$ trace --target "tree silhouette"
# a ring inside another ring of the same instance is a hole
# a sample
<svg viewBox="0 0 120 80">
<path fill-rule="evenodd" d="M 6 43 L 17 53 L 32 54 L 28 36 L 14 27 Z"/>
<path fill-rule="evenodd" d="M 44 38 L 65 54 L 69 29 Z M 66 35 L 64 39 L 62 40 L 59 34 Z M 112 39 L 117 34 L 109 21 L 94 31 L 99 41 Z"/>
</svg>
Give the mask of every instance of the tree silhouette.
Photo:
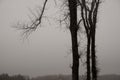
<svg viewBox="0 0 120 80">
<path fill-rule="evenodd" d="M 79 80 L 79 58 L 82 56 L 79 53 L 78 49 L 79 45 L 78 36 L 78 30 L 79 30 L 81 25 L 80 24 L 82 21 L 84 26 L 84 27 L 86 31 L 87 39 L 87 57 L 86 55 L 87 61 L 87 80 L 91 80 L 91 73 L 92 75 L 92 80 L 97 80 L 97 74 L 96 63 L 95 44 L 95 33 L 97 18 L 98 9 L 100 1 L 98 0 L 64 0 L 63 3 L 63 5 L 64 3 L 66 8 L 67 6 L 66 12 L 67 10 L 67 13 L 64 18 L 63 20 L 59 20 L 65 22 L 67 20 L 69 24 L 65 25 L 68 26 L 69 26 L 69 28 L 71 35 L 72 51 L 72 60 L 73 58 L 72 65 L 73 63 L 72 68 L 72 80 Z M 23 34 L 25 34 L 27 36 L 32 32 L 36 30 L 39 25 L 40 27 L 41 23 L 45 9 L 45 8 L 47 4 L 48 0 L 44 0 L 43 6 L 41 12 L 38 17 L 37 16 L 35 20 L 32 20 L 30 24 L 23 24 L 17 25 L 18 30 L 19 29 L 22 29 L 23 30 Z M 79 17 L 78 15 L 78 11 L 79 12 L 81 13 Z M 92 74 L 91 71 L 91 67 L 92 69 Z M 57 1 L 55 0 L 54 0 L 55 2 Z M 92 63 L 90 62 L 91 60 L 92 62 Z M 91 66 L 92 64 L 92 68 Z M 79 7 L 81 8 L 78 8 Z"/>
<path fill-rule="evenodd" d="M 87 80 L 92 80 L 90 79 L 95 80 L 97 80 L 97 73 L 96 60 L 95 45 L 95 39 L 96 27 L 97 19 L 98 9 L 100 2 L 100 0 L 89 0 L 91 1 L 85 0 L 80 0 L 82 1 L 78 3 L 81 5 L 81 14 L 84 26 L 86 31 L 87 39 Z"/>
<path fill-rule="evenodd" d="M 79 59 L 80 55 L 79 57 L 78 46 L 78 42 L 77 35 L 79 27 L 77 24 L 78 24 L 77 21 L 77 0 L 68 0 L 69 5 L 68 3 L 69 7 L 70 17 L 70 27 L 69 28 L 71 33 L 72 45 L 72 52 L 73 60 L 72 73 L 72 80 L 79 80 Z"/>
</svg>

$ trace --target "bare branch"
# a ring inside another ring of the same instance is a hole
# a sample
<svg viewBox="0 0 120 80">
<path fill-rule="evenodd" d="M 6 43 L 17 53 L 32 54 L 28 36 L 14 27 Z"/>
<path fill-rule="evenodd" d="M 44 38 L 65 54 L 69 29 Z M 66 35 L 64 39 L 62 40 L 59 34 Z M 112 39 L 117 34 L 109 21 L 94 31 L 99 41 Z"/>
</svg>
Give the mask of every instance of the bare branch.
<svg viewBox="0 0 120 80">
<path fill-rule="evenodd" d="M 85 2 L 85 0 L 80 0 L 82 1 L 78 0 L 77 0 L 78 4 L 78 6 L 82 6 L 83 7 L 88 11 L 90 11 L 89 7 L 86 5 L 88 3 L 89 5 L 89 2 Z"/>
<path fill-rule="evenodd" d="M 80 19 L 77 25 L 79 26 L 79 25 L 82 21 L 82 19 Z"/>
<path fill-rule="evenodd" d="M 31 9 L 29 9 L 32 14 L 35 18 L 34 21 L 29 15 L 29 17 L 31 21 L 30 23 L 24 24 L 26 23 L 18 24 L 14 27 L 20 30 L 23 30 L 22 36 L 23 35 L 27 37 L 34 31 L 38 28 L 37 27 L 41 25 L 41 23 L 43 16 L 45 10 L 46 4 L 48 0 L 45 0 L 44 4 L 41 11 L 42 12 L 38 12 L 37 10 L 38 16 L 34 13 L 33 12 Z"/>
</svg>

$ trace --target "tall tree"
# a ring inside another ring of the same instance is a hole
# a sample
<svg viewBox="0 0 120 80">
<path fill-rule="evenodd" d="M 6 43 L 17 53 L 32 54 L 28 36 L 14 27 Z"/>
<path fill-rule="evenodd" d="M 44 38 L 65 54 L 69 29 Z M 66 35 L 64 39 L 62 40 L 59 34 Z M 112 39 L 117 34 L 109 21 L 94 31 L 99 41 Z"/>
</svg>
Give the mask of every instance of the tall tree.
<svg viewBox="0 0 120 80">
<path fill-rule="evenodd" d="M 87 80 L 92 80 L 90 79 L 94 80 L 97 80 L 97 74 L 96 59 L 95 44 L 95 39 L 96 27 L 97 19 L 98 9 L 100 2 L 100 0 L 89 0 L 91 1 L 87 0 L 83 0 L 79 1 L 79 3 L 81 7 L 81 14 L 84 25 L 86 31 L 87 39 L 87 58 L 86 56 L 87 60 Z"/>
<path fill-rule="evenodd" d="M 65 19 L 63 20 L 68 19 L 70 24 L 69 23 L 69 28 L 71 35 L 72 51 L 72 61 L 73 59 L 72 64 L 73 64 L 72 67 L 72 80 L 79 80 L 79 61 L 80 55 L 78 49 L 79 45 L 78 47 L 78 31 L 80 27 L 81 26 L 77 26 L 82 22 L 83 22 L 85 30 L 86 30 L 87 40 L 87 54 L 86 58 L 87 62 L 87 80 L 91 80 L 91 74 L 92 76 L 92 80 L 97 80 L 97 73 L 96 64 L 96 60 L 95 55 L 96 57 L 95 48 L 95 32 L 97 19 L 97 15 L 99 3 L 99 0 L 65 0 L 65 2 L 69 5 L 65 5 L 68 7 L 68 13 L 65 18 Z M 48 0 L 45 0 L 40 14 L 39 15 L 35 20 L 31 20 L 33 21 L 29 24 L 25 24 L 18 26 L 17 27 L 17 28 L 22 29 L 24 34 L 29 35 L 31 32 L 36 30 L 38 26 L 40 26 L 42 20 L 46 5 L 47 5 Z M 80 16 L 78 16 L 78 11 L 81 12 Z M 79 18 L 83 18 L 79 20 L 78 20 Z M 92 75 L 91 72 L 91 68 L 92 70 Z M 80 5 L 80 9 L 78 8 Z M 92 69 L 91 67 L 92 65 Z"/>
<path fill-rule="evenodd" d="M 64 6 L 68 7 L 68 15 L 64 16 L 66 17 L 64 18 L 69 17 L 69 23 L 70 21 L 69 28 L 71 35 L 72 50 L 73 61 L 72 64 L 73 62 L 72 69 L 72 80 L 79 80 L 79 58 L 78 45 L 78 41 L 77 37 L 79 37 L 77 35 L 79 27 L 78 28 L 77 15 L 77 0 L 68 0 L 64 1 L 68 3 L 69 4 Z M 20 29 L 21 29 L 25 32 L 22 33 L 26 35 L 26 36 L 30 34 L 31 32 L 36 30 L 39 25 L 40 27 L 41 22 L 44 12 L 46 5 L 48 1 L 49 0 L 45 0 L 44 4 L 42 8 L 41 14 L 39 14 L 39 18 L 38 16 L 33 22 L 32 20 L 31 24 L 26 24 L 28 25 L 24 24 L 23 24 L 19 26 L 16 27 Z"/>
<path fill-rule="evenodd" d="M 73 60 L 72 73 L 72 80 L 79 80 L 79 58 L 78 47 L 78 43 L 77 34 L 79 27 L 77 25 L 77 0 L 68 0 L 69 5 L 70 19 L 70 28 L 69 28 L 71 33 L 72 45 L 72 52 Z"/>
</svg>

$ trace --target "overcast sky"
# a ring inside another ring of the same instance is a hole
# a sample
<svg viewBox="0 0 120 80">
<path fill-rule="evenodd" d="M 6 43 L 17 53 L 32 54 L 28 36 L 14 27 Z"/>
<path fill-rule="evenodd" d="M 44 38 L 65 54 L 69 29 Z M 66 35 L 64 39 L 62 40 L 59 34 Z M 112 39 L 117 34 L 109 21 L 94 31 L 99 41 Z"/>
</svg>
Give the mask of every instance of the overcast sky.
<svg viewBox="0 0 120 80">
<path fill-rule="evenodd" d="M 23 38 L 20 35 L 20 31 L 15 30 L 17 29 L 12 28 L 12 24 L 13 25 L 19 21 L 23 22 L 28 20 L 28 15 L 31 15 L 29 9 L 27 8 L 31 8 L 33 11 L 41 4 L 42 4 L 41 0 L 0 0 L 0 73 L 18 74 L 20 73 L 21 74 L 33 76 L 43 75 L 54 74 L 71 74 L 71 70 L 69 66 L 71 63 L 71 55 L 68 55 L 69 52 L 71 47 L 70 35 L 69 31 L 59 28 L 57 27 L 59 26 L 52 22 L 50 24 L 46 23 L 49 21 L 45 21 L 42 25 L 44 27 L 38 29 L 30 35 L 29 39 L 23 42 Z M 98 58 L 98 65 L 100 68 L 100 74 L 120 74 L 120 45 L 120 31 L 119 33 L 120 27 L 120 1 L 118 0 L 104 0 L 101 5 L 99 9 L 98 20 L 97 29 L 97 33 L 96 37 L 97 37 L 96 43 L 96 47 Z M 53 6 L 52 0 L 49 0 L 49 4 L 48 5 L 46 10 L 48 10 L 50 15 L 55 15 L 56 8 L 54 4 Z"/>
</svg>

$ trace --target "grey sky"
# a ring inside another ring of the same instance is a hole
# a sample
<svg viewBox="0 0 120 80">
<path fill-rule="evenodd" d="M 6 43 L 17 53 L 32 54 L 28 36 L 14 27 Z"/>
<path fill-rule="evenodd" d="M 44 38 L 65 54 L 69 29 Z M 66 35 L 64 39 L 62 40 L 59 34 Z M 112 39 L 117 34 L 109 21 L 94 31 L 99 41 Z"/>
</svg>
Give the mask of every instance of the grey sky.
<svg viewBox="0 0 120 80">
<path fill-rule="evenodd" d="M 7 72 L 5 73 L 15 74 L 19 73 L 32 76 L 42 75 L 53 74 L 70 74 L 71 72 L 71 68 L 70 70 L 69 66 L 71 63 L 71 55 L 68 55 L 69 50 L 71 47 L 70 36 L 69 31 L 65 31 L 63 28 L 63 30 L 57 27 L 57 25 L 53 26 L 53 21 L 51 25 L 44 22 L 43 27 L 34 32 L 30 35 L 29 40 L 24 42 L 21 39 L 20 35 L 20 31 L 14 30 L 16 29 L 11 28 L 12 25 L 18 21 L 21 21 L 28 20 L 27 15 L 30 15 L 30 11 L 29 13 L 28 8 L 36 9 L 36 5 L 42 4 L 40 0 L 4 0 L 0 5 L 0 73 Z M 97 41 L 96 39 L 97 47 L 97 52 L 99 64 L 101 70 L 100 74 L 114 74 L 112 73 L 120 74 L 120 45 L 120 31 L 119 33 L 120 27 L 120 1 L 118 0 L 104 0 L 104 1 L 101 5 L 99 12 L 97 32 Z M 54 6 L 51 6 L 52 8 L 47 7 L 47 9 L 50 9 L 49 12 L 54 13 L 52 10 Z M 51 5 L 52 1 L 51 3 L 48 5 Z M 56 10 L 56 8 L 53 9 Z"/>
</svg>

